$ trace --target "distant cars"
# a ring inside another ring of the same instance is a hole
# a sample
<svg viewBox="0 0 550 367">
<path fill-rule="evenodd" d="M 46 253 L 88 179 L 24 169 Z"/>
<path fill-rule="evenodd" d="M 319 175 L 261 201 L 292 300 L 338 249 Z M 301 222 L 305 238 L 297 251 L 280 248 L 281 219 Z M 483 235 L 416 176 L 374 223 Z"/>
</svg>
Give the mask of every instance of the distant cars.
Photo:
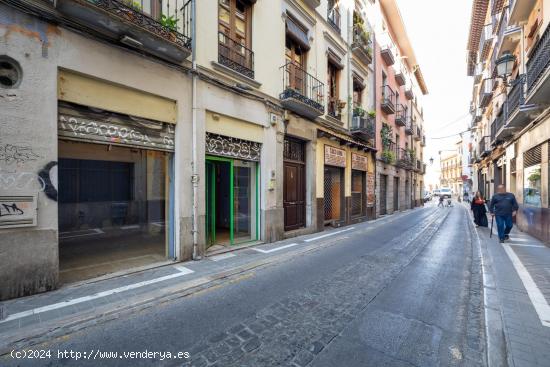
<svg viewBox="0 0 550 367">
<path fill-rule="evenodd" d="M 434 189 L 433 194 L 433 196 L 439 196 L 440 192 L 440 189 Z"/>
<path fill-rule="evenodd" d="M 426 192 L 424 196 L 424 203 L 425 203 L 432 200 L 432 194 L 430 192 Z"/>
<path fill-rule="evenodd" d="M 450 188 L 442 188 L 440 189 L 439 190 L 439 196 L 442 196 L 444 198 L 451 198 L 452 196 L 452 192 Z"/>
</svg>

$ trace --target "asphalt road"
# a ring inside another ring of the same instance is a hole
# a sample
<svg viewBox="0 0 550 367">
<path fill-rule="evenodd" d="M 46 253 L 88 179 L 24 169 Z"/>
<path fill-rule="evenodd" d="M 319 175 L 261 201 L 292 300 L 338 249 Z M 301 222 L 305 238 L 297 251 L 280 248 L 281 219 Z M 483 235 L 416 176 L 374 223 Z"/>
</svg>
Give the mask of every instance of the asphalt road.
<svg viewBox="0 0 550 367">
<path fill-rule="evenodd" d="M 471 226 L 465 209 L 459 206 L 452 208 L 437 208 L 430 206 L 400 217 L 390 223 L 365 231 L 363 225 L 334 239 L 334 245 L 296 257 L 290 261 L 251 272 L 224 284 L 186 297 L 60 338 L 34 349 L 49 349 L 53 355 L 51 360 L 2 360 L 9 366 L 145 366 L 156 365 L 179 366 L 377 366 L 483 366 L 484 345 L 480 267 L 477 252 L 471 241 Z M 130 359 L 120 353 L 133 352 L 188 352 L 191 358 L 185 359 Z M 58 359 L 58 351 L 86 352 L 97 360 Z M 119 353 L 99 360 L 98 351 Z"/>
</svg>

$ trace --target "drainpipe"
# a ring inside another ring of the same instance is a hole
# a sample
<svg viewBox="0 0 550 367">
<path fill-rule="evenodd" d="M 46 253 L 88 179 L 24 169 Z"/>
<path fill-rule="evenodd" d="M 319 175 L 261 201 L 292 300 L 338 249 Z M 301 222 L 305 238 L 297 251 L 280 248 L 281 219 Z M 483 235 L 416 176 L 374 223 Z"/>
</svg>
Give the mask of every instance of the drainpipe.
<svg viewBox="0 0 550 367">
<path fill-rule="evenodd" d="M 349 7 L 347 14 L 347 36 L 348 40 L 347 44 L 348 48 L 347 59 L 347 73 L 348 99 L 347 103 L 348 109 L 348 130 L 351 130 L 352 123 L 352 119 L 353 105 L 352 107 L 353 99 L 352 72 L 351 67 L 351 55 L 352 49 L 351 44 L 353 41 L 353 25 L 351 19 L 351 15 L 353 11 L 353 7 Z"/>
<path fill-rule="evenodd" d="M 192 228 L 193 250 L 192 256 L 193 260 L 200 260 L 201 256 L 198 252 L 198 186 L 199 182 L 198 163 L 197 150 L 198 146 L 197 121 L 197 76 L 196 53 L 196 1 L 192 0 L 191 4 L 192 14 L 191 18 L 192 24 L 192 163 L 192 177 L 191 175 L 193 201 L 192 202 Z"/>
</svg>

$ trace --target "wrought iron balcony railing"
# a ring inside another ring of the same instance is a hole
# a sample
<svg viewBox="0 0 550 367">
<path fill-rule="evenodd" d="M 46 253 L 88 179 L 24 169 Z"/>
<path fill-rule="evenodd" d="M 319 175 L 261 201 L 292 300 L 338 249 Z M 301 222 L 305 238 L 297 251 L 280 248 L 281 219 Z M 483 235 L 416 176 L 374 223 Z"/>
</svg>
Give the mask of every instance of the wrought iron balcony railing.
<svg viewBox="0 0 550 367">
<path fill-rule="evenodd" d="M 523 74 L 518 76 L 512 83 L 512 87 L 507 97 L 508 108 L 507 110 L 508 116 L 512 115 L 519 107 L 525 103 L 525 96 L 524 89 L 526 80 L 525 75 Z"/>
<path fill-rule="evenodd" d="M 397 109 L 395 117 L 395 124 L 398 126 L 405 126 L 407 121 L 408 113 L 407 107 L 402 104 L 398 103 L 397 105 Z"/>
<path fill-rule="evenodd" d="M 482 81 L 479 94 L 479 106 L 482 107 L 486 107 L 489 103 L 491 100 L 493 92 L 493 80 L 489 78 L 487 78 Z"/>
<path fill-rule="evenodd" d="M 550 25 L 548 25 L 544 33 L 537 43 L 534 47 L 531 56 L 528 61 L 526 66 L 527 68 L 527 88 L 529 93 L 532 93 L 533 88 L 545 73 L 550 66 Z"/>
<path fill-rule="evenodd" d="M 359 24 L 353 24 L 353 37 L 352 50 L 357 53 L 358 58 L 366 64 L 370 64 L 372 61 L 372 42 L 370 38 L 370 34 L 365 30 L 363 25 Z"/>
<path fill-rule="evenodd" d="M 367 141 L 373 148 L 375 145 L 376 121 L 375 117 L 369 116 L 353 116 L 352 121 L 351 132 L 356 135 L 359 135 L 362 139 Z"/>
<path fill-rule="evenodd" d="M 383 111 L 387 114 L 394 114 L 396 110 L 395 107 L 395 103 L 396 103 L 395 99 L 396 95 L 392 88 L 388 85 L 385 85 L 381 87 L 382 92 L 381 107 Z"/>
<path fill-rule="evenodd" d="M 314 118 L 324 114 L 324 84 L 295 63 L 289 62 L 281 67 L 283 78 L 283 90 L 279 97 L 285 107 L 290 109 L 297 113 L 310 118 Z"/>
<path fill-rule="evenodd" d="M 239 42 L 232 39 L 223 32 L 218 32 L 218 62 L 223 65 L 237 72 L 250 78 L 254 79 L 254 55 L 253 51 L 244 46 Z"/>
<path fill-rule="evenodd" d="M 341 31 L 341 16 L 340 11 L 338 5 L 333 5 L 331 8 L 329 5 L 328 10 L 327 19 L 329 23 L 333 28 L 339 32 Z"/>
<path fill-rule="evenodd" d="M 72 22 L 76 24 L 80 23 L 90 29 L 98 31 L 106 36 L 121 42 L 131 47 L 135 47 L 170 61 L 181 62 L 191 54 L 191 12 L 192 0 L 56 0 L 55 5 L 59 12 L 70 17 Z"/>
</svg>

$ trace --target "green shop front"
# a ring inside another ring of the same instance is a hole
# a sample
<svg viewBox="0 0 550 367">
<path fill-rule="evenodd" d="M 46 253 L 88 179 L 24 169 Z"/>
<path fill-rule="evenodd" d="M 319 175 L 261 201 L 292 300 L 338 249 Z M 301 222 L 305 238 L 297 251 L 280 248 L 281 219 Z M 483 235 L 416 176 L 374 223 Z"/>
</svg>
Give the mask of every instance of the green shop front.
<svg viewBox="0 0 550 367">
<path fill-rule="evenodd" d="M 205 181 L 206 203 L 206 247 L 211 250 L 218 248 L 244 244 L 259 240 L 260 217 L 259 212 L 259 182 L 261 143 L 215 134 L 206 132 L 206 168 Z"/>
</svg>

